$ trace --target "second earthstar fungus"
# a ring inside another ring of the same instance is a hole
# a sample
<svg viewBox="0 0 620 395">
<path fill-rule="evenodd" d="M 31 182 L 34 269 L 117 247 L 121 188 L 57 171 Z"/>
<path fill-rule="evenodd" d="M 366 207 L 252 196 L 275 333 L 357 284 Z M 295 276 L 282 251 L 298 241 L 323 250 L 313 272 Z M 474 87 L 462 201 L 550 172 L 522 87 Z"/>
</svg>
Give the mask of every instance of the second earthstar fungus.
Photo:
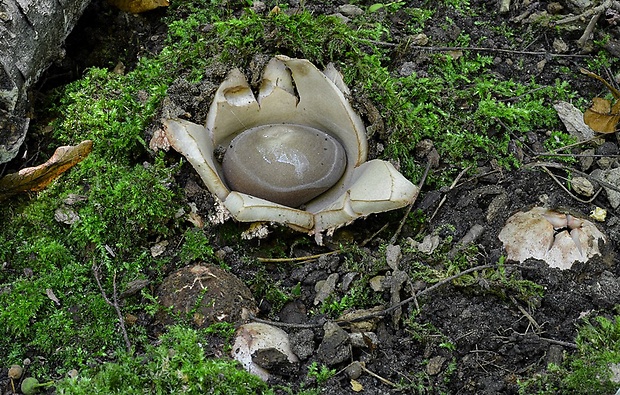
<svg viewBox="0 0 620 395">
<path fill-rule="evenodd" d="M 534 207 L 526 212 L 517 212 L 508 219 L 504 227 L 499 234 L 499 239 L 503 242 L 507 255 L 507 259 L 522 262 L 530 258 L 544 260 L 550 267 L 562 269 L 570 269 L 575 261 L 586 262 L 595 255 L 602 255 L 598 246 L 607 242 L 607 237 L 590 221 L 567 214 L 553 211 L 543 207 Z"/>
<path fill-rule="evenodd" d="M 234 68 L 219 87 L 211 104 L 205 127 L 179 118 L 164 121 L 165 135 L 172 147 L 187 158 L 210 190 L 237 221 L 245 222 L 270 222 L 284 224 L 296 230 L 314 234 L 317 242 L 321 243 L 322 234 L 347 224 L 358 218 L 403 207 L 415 200 L 420 190 L 396 170 L 391 163 L 381 160 L 367 160 L 367 140 L 364 124 L 345 97 L 350 93 L 338 71 L 331 64 L 322 72 L 307 60 L 279 55 L 271 59 L 264 70 L 259 92 L 255 96 L 243 73 Z M 226 150 L 223 162 L 218 161 L 215 151 Z"/>
</svg>

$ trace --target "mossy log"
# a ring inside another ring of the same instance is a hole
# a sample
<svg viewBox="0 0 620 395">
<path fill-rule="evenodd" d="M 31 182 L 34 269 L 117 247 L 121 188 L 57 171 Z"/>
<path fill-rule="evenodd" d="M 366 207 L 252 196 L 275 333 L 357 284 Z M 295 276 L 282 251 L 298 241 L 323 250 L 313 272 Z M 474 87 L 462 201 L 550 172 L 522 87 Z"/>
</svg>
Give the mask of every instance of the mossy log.
<svg viewBox="0 0 620 395">
<path fill-rule="evenodd" d="M 90 0 L 2 0 L 0 4 L 0 163 L 4 163 L 15 157 L 25 138 L 29 123 L 29 106 L 28 91 L 54 60 L 62 58 L 64 53 L 63 44 Z"/>
</svg>

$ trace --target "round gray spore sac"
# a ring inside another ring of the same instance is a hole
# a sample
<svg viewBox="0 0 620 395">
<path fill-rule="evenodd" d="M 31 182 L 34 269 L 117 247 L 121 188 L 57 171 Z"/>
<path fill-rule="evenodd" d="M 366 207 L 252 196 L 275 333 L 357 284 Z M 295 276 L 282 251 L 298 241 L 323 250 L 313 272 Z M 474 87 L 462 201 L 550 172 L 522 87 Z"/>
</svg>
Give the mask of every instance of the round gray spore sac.
<svg viewBox="0 0 620 395">
<path fill-rule="evenodd" d="M 346 151 L 339 141 L 323 131 L 306 126 L 291 124 L 271 124 L 248 129 L 234 138 L 227 148 L 222 165 L 225 179 L 229 187 L 233 190 L 291 207 L 297 207 L 313 199 L 333 186 L 343 175 L 346 165 Z"/>
</svg>

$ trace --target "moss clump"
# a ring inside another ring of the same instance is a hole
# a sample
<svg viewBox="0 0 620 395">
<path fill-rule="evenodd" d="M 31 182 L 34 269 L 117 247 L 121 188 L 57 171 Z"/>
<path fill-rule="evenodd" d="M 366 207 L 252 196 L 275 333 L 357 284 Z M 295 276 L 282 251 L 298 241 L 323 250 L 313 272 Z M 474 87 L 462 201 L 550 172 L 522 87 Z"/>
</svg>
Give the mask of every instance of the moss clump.
<svg viewBox="0 0 620 395">
<path fill-rule="evenodd" d="M 521 383 L 520 394 L 530 394 L 535 393 L 540 395 L 561 393 L 582 394 L 612 394 L 616 392 L 619 384 L 611 378 L 615 375 L 611 370 L 617 371 L 620 365 L 620 316 L 609 318 L 602 316 L 598 316 L 592 319 L 587 319 L 581 326 L 576 340 L 577 344 L 577 351 L 573 354 L 568 356 L 561 366 L 550 364 L 545 374 L 539 374 Z"/>
<path fill-rule="evenodd" d="M 169 332 L 161 338 L 161 344 L 156 347 L 148 347 L 143 355 L 137 356 L 123 354 L 119 355 L 116 362 L 105 363 L 85 371 L 77 378 L 63 380 L 57 383 L 57 393 L 69 395 L 94 394 L 170 394 L 174 393 L 193 394 L 269 394 L 273 393 L 261 379 L 240 369 L 236 361 L 208 358 L 202 345 L 204 333 L 198 331 L 177 326 L 169 327 Z"/>
</svg>

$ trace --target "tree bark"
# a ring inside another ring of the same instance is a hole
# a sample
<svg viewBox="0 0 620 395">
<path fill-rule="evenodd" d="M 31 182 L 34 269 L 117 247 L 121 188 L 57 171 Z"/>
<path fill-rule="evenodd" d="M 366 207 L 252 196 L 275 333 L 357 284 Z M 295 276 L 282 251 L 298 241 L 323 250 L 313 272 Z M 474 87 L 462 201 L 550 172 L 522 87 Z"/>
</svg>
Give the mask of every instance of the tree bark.
<svg viewBox="0 0 620 395">
<path fill-rule="evenodd" d="M 16 156 L 20 146 L 24 141 L 29 122 L 29 109 L 28 90 L 53 61 L 62 58 L 64 54 L 63 44 L 90 0 L 0 0 L 0 163 L 7 162 Z"/>
</svg>

